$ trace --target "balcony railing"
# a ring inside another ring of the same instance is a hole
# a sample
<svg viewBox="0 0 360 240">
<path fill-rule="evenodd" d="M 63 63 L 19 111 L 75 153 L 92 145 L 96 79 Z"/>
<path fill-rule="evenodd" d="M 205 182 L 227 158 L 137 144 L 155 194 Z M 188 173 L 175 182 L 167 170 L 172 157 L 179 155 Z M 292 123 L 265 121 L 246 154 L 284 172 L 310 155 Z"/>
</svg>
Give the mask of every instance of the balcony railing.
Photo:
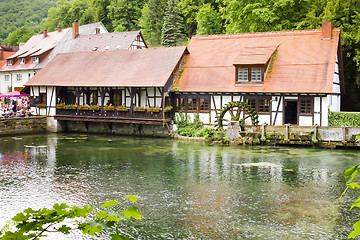
<svg viewBox="0 0 360 240">
<path fill-rule="evenodd" d="M 155 123 L 159 123 L 168 122 L 172 119 L 173 115 L 171 111 L 167 111 L 163 113 L 162 110 L 158 111 L 151 111 L 147 110 L 143 111 L 136 111 L 133 109 L 128 109 L 127 111 L 111 110 L 105 110 L 101 109 L 97 110 L 91 110 L 69 109 L 56 109 L 56 118 L 60 120 L 90 121 L 100 121 L 102 122 L 107 121 L 111 122 L 142 123 L 148 123 L 150 124 Z"/>
</svg>

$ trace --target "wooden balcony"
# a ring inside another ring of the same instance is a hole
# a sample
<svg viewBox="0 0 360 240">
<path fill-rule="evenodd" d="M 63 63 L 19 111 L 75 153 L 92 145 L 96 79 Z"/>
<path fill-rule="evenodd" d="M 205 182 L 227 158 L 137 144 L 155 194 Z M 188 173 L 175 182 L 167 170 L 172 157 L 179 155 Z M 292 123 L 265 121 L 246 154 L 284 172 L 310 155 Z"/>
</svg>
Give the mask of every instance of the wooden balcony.
<svg viewBox="0 0 360 240">
<path fill-rule="evenodd" d="M 90 110 L 68 109 L 57 109 L 56 112 L 55 119 L 59 120 L 76 121 L 104 122 L 132 123 L 141 124 L 156 124 L 160 125 L 171 121 L 173 114 L 172 112 L 166 112 L 158 111 L 160 112 L 142 111 L 134 111 L 132 108 L 127 111 L 121 111 L 113 110 L 115 111 L 95 110 Z"/>
</svg>

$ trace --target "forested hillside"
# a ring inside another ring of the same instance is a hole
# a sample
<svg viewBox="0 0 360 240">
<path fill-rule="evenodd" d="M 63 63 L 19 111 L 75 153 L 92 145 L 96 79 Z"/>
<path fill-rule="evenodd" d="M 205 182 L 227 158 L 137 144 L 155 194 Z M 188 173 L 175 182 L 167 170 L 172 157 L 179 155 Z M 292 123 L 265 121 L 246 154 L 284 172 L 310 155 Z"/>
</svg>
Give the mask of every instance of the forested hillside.
<svg viewBox="0 0 360 240">
<path fill-rule="evenodd" d="M 185 44 L 193 34 L 210 34 L 233 33 L 264 31 L 275 31 L 320 28 L 323 21 L 332 21 L 334 26 L 342 28 L 342 45 L 344 61 L 347 96 L 344 103 L 344 110 L 356 109 L 360 110 L 360 94 L 358 94 L 360 82 L 360 0 L 354 0 L 58 0 L 55 5 L 49 9 L 47 18 L 43 20 L 44 27 L 50 30 L 55 30 L 57 26 L 70 27 L 73 21 L 78 20 L 80 24 L 102 21 L 109 31 L 124 31 L 141 29 L 145 39 L 150 46 L 162 45 L 167 46 Z M 38 33 L 42 26 L 34 23 L 40 22 L 47 13 L 40 14 L 41 10 L 52 6 L 53 0 L 40 0 L 28 1 L 26 6 L 25 0 L 0 2 L 1 18 L 9 21 L 3 29 L 7 30 L 1 32 L 1 39 L 5 38 L 9 31 L 27 24 Z M 22 32 L 29 31 L 29 29 L 21 29 L 10 37 L 16 42 L 16 36 L 20 36 Z M 8 10 L 15 6 L 15 10 Z"/>
<path fill-rule="evenodd" d="M 25 26 L 28 26 L 31 32 L 36 32 L 42 31 L 42 27 L 40 23 L 47 17 L 48 9 L 51 7 L 55 6 L 56 0 L 0 0 L 0 43 L 4 45 L 4 39 L 6 39 L 9 33 L 14 31 L 18 28 Z"/>
</svg>

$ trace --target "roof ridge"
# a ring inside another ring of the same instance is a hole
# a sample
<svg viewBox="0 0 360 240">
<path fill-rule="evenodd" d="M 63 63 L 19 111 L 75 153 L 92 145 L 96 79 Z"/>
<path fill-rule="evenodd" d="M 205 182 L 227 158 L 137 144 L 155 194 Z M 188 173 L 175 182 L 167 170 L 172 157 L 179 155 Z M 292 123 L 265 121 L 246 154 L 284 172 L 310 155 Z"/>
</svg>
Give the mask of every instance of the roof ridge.
<svg viewBox="0 0 360 240">
<path fill-rule="evenodd" d="M 206 35 L 193 35 L 192 38 L 201 39 L 224 39 L 228 38 L 245 37 L 250 37 L 267 36 L 271 36 L 275 35 L 280 36 L 284 35 L 301 34 L 305 32 L 311 34 L 321 33 L 321 29 L 308 29 L 304 30 L 294 30 L 280 31 L 260 32 L 241 33 L 227 34 Z M 333 31 L 340 31 L 340 29 L 338 28 L 333 28 Z"/>
</svg>

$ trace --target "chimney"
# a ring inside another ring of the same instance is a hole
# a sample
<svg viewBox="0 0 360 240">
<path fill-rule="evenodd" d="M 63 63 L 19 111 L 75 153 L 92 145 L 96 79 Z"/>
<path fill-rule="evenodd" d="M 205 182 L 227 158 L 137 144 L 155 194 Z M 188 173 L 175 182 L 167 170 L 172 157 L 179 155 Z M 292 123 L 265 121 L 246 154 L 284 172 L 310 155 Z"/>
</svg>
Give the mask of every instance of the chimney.
<svg viewBox="0 0 360 240">
<path fill-rule="evenodd" d="M 322 25 L 322 39 L 331 39 L 332 37 L 332 23 L 330 22 L 323 22 Z"/>
<path fill-rule="evenodd" d="M 79 24 L 76 20 L 74 23 L 73 21 L 72 28 L 72 37 L 75 38 L 79 35 Z"/>
<path fill-rule="evenodd" d="M 43 35 L 44 38 L 47 37 L 47 30 L 45 29 L 44 28 Z"/>
<path fill-rule="evenodd" d="M 58 32 L 62 32 L 60 31 L 62 30 L 60 26 L 58 26 L 57 29 Z"/>
</svg>

